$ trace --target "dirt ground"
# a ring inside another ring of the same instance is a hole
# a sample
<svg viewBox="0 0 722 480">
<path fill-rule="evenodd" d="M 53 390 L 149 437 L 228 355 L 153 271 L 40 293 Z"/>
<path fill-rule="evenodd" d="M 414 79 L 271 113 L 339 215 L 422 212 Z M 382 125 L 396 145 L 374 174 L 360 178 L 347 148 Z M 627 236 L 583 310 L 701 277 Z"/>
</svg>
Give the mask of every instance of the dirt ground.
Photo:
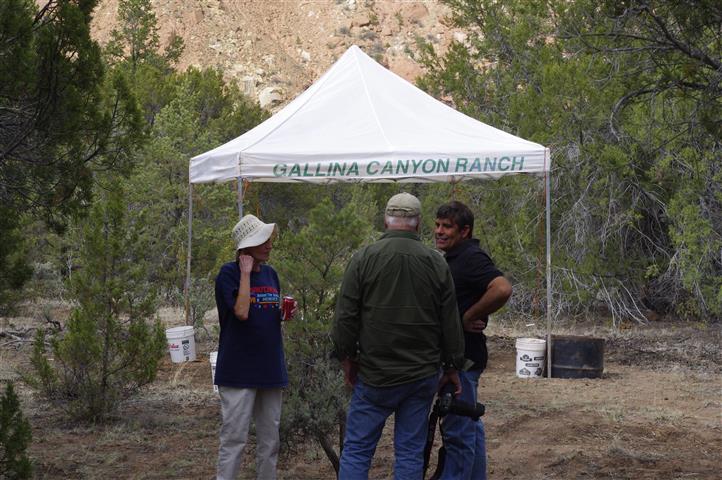
<svg viewBox="0 0 722 480">
<path fill-rule="evenodd" d="M 491 362 L 481 381 L 478 395 L 488 410 L 484 418 L 487 433 L 490 479 L 718 479 L 722 468 L 722 380 L 719 369 L 722 364 L 720 325 L 654 323 L 622 329 L 576 325 L 555 326 L 555 333 L 592 335 L 605 338 L 604 373 L 601 379 L 520 379 L 515 376 L 514 337 L 541 334 L 540 328 L 510 324 L 488 328 Z M 33 441 L 29 451 L 37 479 L 84 479 L 107 478 L 150 479 L 210 479 L 214 476 L 219 420 L 219 401 L 212 389 L 208 353 L 215 349 L 212 341 L 198 342 L 199 361 L 177 365 L 165 358 L 157 380 L 134 399 L 124 405 L 116 421 L 102 427 L 71 424 L 21 382 L 17 385 L 24 411 L 33 426 Z M 30 334 L 42 316 L 0 319 L 0 381 L 16 380 L 27 365 L 31 346 L 18 332 Z M 283 454 L 279 462 L 279 479 L 333 479 L 335 474 L 321 450 L 310 439 L 302 454 Z M 388 424 L 377 451 L 370 479 L 392 479 L 392 425 Z M 240 478 L 254 478 L 252 444 Z"/>
</svg>

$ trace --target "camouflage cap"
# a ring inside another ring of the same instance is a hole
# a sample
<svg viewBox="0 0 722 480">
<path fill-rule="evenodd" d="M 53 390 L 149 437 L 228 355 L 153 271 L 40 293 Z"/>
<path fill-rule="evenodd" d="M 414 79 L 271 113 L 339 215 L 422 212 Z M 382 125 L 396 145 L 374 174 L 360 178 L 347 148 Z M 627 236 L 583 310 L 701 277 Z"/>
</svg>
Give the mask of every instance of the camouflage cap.
<svg viewBox="0 0 722 480">
<path fill-rule="evenodd" d="M 386 206 L 385 213 L 387 216 L 398 217 L 410 217 L 419 216 L 421 212 L 421 205 L 419 199 L 412 195 L 404 192 L 395 195 L 390 198 Z"/>
</svg>

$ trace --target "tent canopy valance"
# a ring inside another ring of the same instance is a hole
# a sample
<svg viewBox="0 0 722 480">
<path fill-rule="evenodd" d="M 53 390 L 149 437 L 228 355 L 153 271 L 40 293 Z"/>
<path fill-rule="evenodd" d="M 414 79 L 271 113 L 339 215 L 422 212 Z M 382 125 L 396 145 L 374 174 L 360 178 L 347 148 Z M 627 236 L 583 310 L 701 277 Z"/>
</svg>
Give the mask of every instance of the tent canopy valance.
<svg viewBox="0 0 722 480">
<path fill-rule="evenodd" d="M 190 183 L 224 182 L 241 177 L 248 181 L 325 183 L 339 181 L 362 182 L 426 182 L 435 181 L 450 182 L 472 178 L 496 178 L 510 174 L 548 172 L 550 167 L 548 149 L 475 120 L 435 99 L 377 63 L 353 45 L 320 79 L 275 115 L 244 134 L 214 149 L 193 158 L 190 164 Z"/>
</svg>

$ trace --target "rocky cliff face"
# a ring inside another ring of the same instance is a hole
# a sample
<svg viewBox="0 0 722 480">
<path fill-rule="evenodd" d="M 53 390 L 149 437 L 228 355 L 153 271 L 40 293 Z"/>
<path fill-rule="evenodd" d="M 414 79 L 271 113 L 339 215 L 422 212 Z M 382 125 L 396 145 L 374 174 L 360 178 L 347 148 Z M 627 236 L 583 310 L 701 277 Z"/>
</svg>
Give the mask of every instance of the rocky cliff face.
<svg viewBox="0 0 722 480">
<path fill-rule="evenodd" d="M 443 51 L 453 38 L 463 39 L 463 34 L 449 29 L 443 22 L 449 11 L 436 0 L 420 1 L 316 0 L 153 0 L 152 4 L 158 20 L 161 42 L 164 47 L 174 32 L 182 37 L 186 46 L 178 68 L 182 69 L 191 66 L 219 68 L 228 80 L 236 80 L 248 95 L 259 100 L 264 107 L 276 110 L 308 87 L 351 45 L 356 44 L 368 54 L 401 76 L 412 82 L 421 71 L 414 59 L 418 37 L 427 40 Z M 93 30 L 95 38 L 103 44 L 108 40 L 116 21 L 118 0 L 103 0 L 95 11 Z"/>
</svg>

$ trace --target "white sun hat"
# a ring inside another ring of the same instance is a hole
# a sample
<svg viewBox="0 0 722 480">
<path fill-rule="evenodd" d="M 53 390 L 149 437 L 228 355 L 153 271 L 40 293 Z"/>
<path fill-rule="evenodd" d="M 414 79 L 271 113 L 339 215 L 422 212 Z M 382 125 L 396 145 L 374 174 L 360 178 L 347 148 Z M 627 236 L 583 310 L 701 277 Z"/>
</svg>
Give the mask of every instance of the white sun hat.
<svg viewBox="0 0 722 480">
<path fill-rule="evenodd" d="M 259 220 L 256 216 L 250 214 L 245 216 L 233 227 L 232 235 L 236 245 L 236 250 L 257 246 L 263 244 L 269 239 L 276 229 L 276 224 L 272 223 L 266 224 Z"/>
</svg>

